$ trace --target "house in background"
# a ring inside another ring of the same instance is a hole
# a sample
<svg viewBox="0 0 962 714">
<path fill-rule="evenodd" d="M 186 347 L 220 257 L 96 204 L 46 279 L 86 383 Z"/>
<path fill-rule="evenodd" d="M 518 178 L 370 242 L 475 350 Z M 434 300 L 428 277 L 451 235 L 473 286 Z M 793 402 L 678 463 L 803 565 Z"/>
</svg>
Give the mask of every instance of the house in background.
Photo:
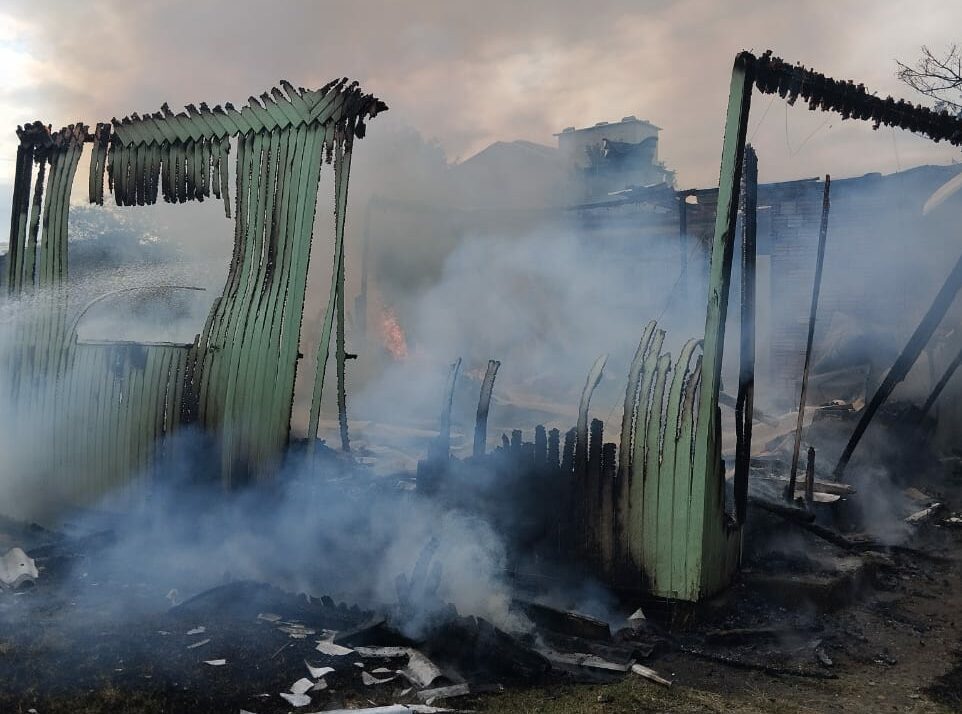
<svg viewBox="0 0 962 714">
<path fill-rule="evenodd" d="M 632 115 L 614 123 L 600 122 L 591 127 L 579 129 L 569 126 L 557 135 L 560 155 L 579 185 L 581 198 L 589 201 L 630 188 L 666 184 L 673 188 L 675 174 L 658 161 L 658 134 L 660 128 L 648 121 L 638 119 Z"/>
</svg>

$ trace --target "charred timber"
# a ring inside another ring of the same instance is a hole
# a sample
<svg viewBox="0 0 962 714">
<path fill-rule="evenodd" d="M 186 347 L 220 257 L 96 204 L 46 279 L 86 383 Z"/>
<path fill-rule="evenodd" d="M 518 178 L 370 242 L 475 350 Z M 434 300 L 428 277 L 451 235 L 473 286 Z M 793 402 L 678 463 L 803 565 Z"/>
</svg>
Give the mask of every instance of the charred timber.
<svg viewBox="0 0 962 714">
<path fill-rule="evenodd" d="M 850 80 L 837 80 L 798 64 L 792 65 L 777 57 L 769 49 L 759 58 L 748 52 L 742 52 L 737 60 L 753 67 L 755 85 L 761 93 L 777 94 L 792 105 L 801 97 L 811 110 L 835 111 L 844 119 L 854 118 L 873 122 L 873 130 L 885 125 L 904 129 L 927 136 L 936 142 L 945 141 L 957 146 L 962 146 L 962 120 L 944 111 L 938 111 L 900 99 L 875 97 L 862 83 L 856 84 Z"/>
</svg>

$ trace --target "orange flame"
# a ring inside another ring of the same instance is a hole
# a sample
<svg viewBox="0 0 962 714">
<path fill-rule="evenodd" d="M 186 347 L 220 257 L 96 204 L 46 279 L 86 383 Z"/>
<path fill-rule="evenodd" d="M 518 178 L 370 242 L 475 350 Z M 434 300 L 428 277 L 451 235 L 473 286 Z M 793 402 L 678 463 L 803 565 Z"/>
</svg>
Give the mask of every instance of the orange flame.
<svg viewBox="0 0 962 714">
<path fill-rule="evenodd" d="M 395 360 L 404 360 L 408 355 L 408 350 L 405 333 L 401 327 L 396 314 L 392 308 L 385 306 L 382 310 L 380 325 L 381 340 L 387 350 Z"/>
</svg>

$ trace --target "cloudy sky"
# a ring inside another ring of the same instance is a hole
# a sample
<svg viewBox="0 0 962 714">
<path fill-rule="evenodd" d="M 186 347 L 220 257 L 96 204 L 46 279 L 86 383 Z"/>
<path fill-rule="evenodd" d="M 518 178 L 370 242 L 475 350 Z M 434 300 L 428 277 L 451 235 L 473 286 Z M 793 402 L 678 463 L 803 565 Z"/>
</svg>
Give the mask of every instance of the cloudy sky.
<svg viewBox="0 0 962 714">
<path fill-rule="evenodd" d="M 962 38 L 962 4 L 942 1 L 766 0 L 740 2 L 629 0 L 512 0 L 310 1 L 190 0 L 121 1 L 7 0 L 0 6 L 0 188 L 7 191 L 15 153 L 13 129 L 19 123 L 39 118 L 57 127 L 78 120 L 90 123 L 135 111 L 153 111 L 165 100 L 175 108 L 200 100 L 241 102 L 285 77 L 297 85 L 316 87 L 336 76 L 350 76 L 389 103 L 392 121 L 403 121 L 443 146 L 450 160 L 464 159 L 497 139 L 524 139 L 552 145 L 553 133 L 569 125 L 583 126 L 633 113 L 663 127 L 660 157 L 677 172 L 680 186 L 703 186 L 716 182 L 731 60 L 739 49 L 772 50 L 789 61 L 800 61 L 834 77 L 856 79 L 882 94 L 911 95 L 894 77 L 895 58 L 914 60 L 922 43 L 939 50 Z M 760 155 L 763 181 L 832 173 L 837 176 L 892 171 L 925 162 L 949 163 L 961 152 L 887 129 L 879 131 L 756 96 L 750 133 Z"/>
</svg>

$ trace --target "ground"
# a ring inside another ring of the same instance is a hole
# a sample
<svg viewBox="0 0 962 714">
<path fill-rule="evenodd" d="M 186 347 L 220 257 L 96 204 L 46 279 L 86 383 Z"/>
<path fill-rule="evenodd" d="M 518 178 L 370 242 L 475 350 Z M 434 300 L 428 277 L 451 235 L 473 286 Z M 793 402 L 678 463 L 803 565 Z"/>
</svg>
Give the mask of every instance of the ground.
<svg viewBox="0 0 962 714">
<path fill-rule="evenodd" d="M 871 577 L 851 600 L 833 598 L 817 605 L 787 593 L 761 592 L 748 574 L 715 601 L 701 608 L 687 626 L 673 625 L 645 663 L 674 682 L 669 690 L 630 674 L 606 683 L 581 683 L 554 679 L 534 685 L 508 684 L 502 693 L 457 700 L 450 705 L 481 712 L 618 714 L 624 712 L 896 712 L 937 713 L 962 711 L 962 563 L 962 530 L 943 524 L 946 514 L 959 511 L 962 500 L 945 489 L 937 494 L 949 505 L 940 517 L 921 527 L 910 543 L 919 551 L 897 551 L 872 559 Z M 276 696 L 304 673 L 304 658 L 318 665 L 338 664 L 314 650 L 314 638 L 292 639 L 276 625 L 256 618 L 267 605 L 286 607 L 309 626 L 339 628 L 366 615 L 331 603 L 278 602 L 276 590 L 260 590 L 239 609 L 216 592 L 192 606 L 158 614 L 138 614 L 138 584 L 100 580 L 93 571 L 84 582 L 70 581 L 50 590 L 50 598 L 38 599 L 42 585 L 22 594 L 0 593 L 0 713 L 89 714 L 250 711 L 259 714 L 320 710 L 336 705 L 356 707 L 399 700 L 397 684 L 371 688 L 359 686 L 356 669 L 343 663 L 330 679 L 330 689 L 304 709 L 294 710 Z M 99 588 L 122 588 L 130 610 L 122 618 L 89 593 Z M 710 633 L 735 629 L 766 632 L 774 629 L 775 637 L 749 635 L 726 647 L 711 641 Z M 734 659 L 739 666 L 701 659 L 692 651 Z M 806 676 L 771 674 L 745 665 L 796 671 Z M 226 667 L 205 666 L 204 659 L 226 657 Z M 212 642 L 191 650 L 186 645 L 209 637 Z M 207 629 L 201 636 L 186 634 L 200 624 Z M 808 540 L 813 553 L 828 546 Z"/>
</svg>

